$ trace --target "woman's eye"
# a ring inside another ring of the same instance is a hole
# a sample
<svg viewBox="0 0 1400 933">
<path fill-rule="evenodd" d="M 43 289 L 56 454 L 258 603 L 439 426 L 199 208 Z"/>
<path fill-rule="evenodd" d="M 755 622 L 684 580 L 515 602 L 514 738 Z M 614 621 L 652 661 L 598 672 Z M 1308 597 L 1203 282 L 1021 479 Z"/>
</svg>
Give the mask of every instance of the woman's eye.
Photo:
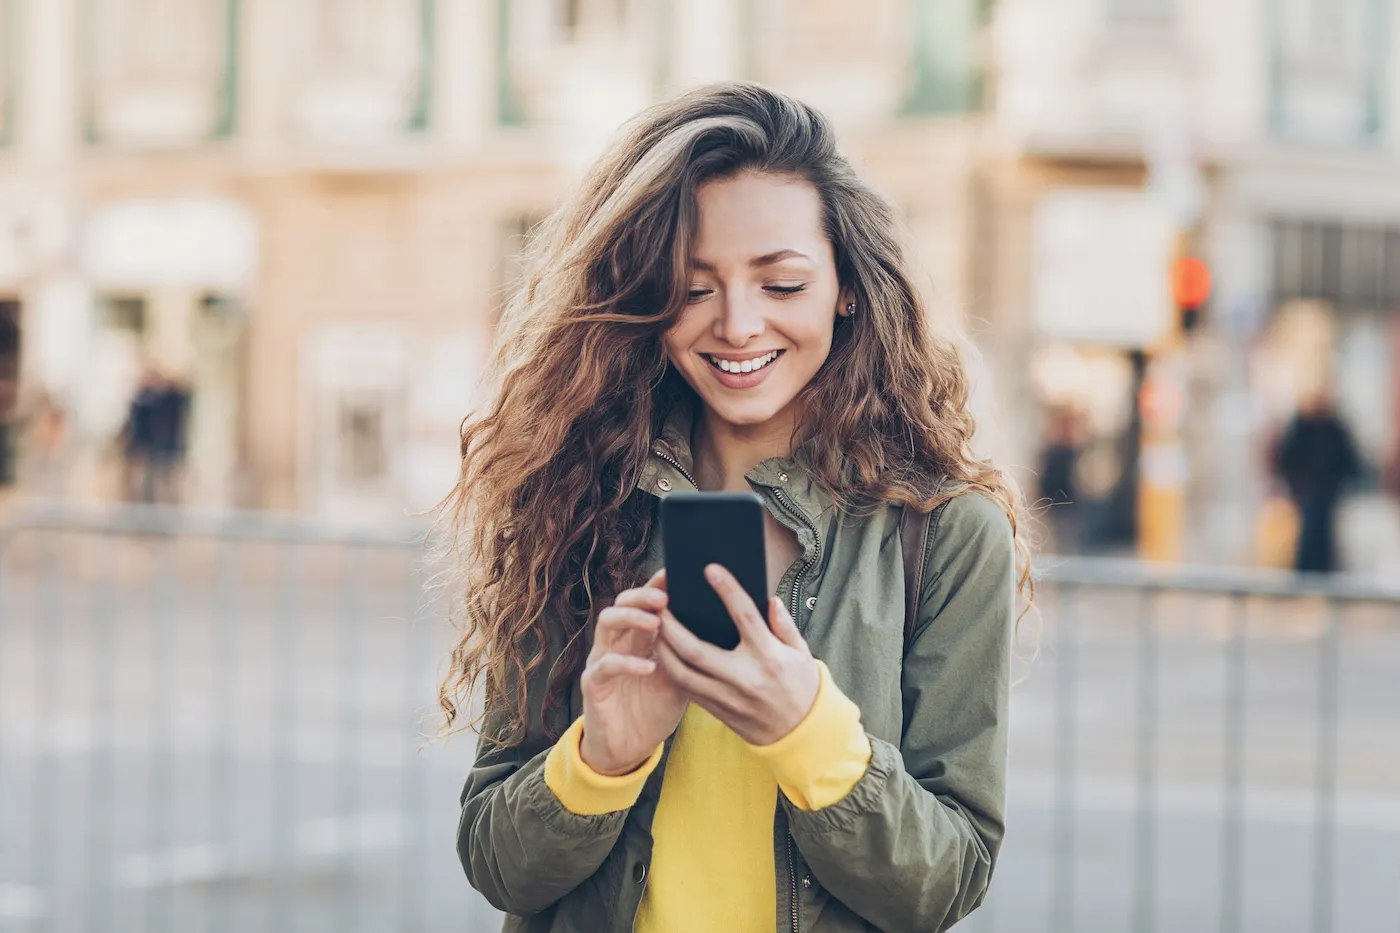
<svg viewBox="0 0 1400 933">
<path fill-rule="evenodd" d="M 774 294 L 779 297 L 784 297 L 796 294 L 802 291 L 807 287 L 804 285 L 786 286 L 770 285 L 765 287 L 765 291 Z"/>
<path fill-rule="evenodd" d="M 712 290 L 703 288 L 694 288 L 688 291 L 688 302 L 693 303 L 703 300 L 712 294 Z"/>
</svg>

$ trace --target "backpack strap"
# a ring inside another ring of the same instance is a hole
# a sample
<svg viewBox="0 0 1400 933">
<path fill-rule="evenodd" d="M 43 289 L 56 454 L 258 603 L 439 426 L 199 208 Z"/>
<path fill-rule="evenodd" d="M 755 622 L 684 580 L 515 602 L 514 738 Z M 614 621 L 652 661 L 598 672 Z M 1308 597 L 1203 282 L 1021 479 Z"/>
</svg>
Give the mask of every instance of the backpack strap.
<svg viewBox="0 0 1400 933">
<path fill-rule="evenodd" d="M 932 512 L 920 512 L 905 505 L 902 509 L 900 521 L 905 587 L 904 651 L 908 651 L 916 629 L 919 598 L 922 589 Z"/>
</svg>

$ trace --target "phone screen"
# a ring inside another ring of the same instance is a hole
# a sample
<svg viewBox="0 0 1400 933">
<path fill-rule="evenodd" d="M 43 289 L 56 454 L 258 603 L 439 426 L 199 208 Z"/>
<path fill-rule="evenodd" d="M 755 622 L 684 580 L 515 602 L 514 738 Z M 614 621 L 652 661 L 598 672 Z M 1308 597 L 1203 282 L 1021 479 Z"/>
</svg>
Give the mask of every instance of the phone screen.
<svg viewBox="0 0 1400 933">
<path fill-rule="evenodd" d="M 677 619 L 700 638 L 728 650 L 739 645 L 739 633 L 725 605 L 703 574 L 705 565 L 716 562 L 730 570 L 766 619 L 768 603 L 762 500 L 754 493 L 710 492 L 676 492 L 661 502 L 661 525 L 669 607 Z"/>
</svg>

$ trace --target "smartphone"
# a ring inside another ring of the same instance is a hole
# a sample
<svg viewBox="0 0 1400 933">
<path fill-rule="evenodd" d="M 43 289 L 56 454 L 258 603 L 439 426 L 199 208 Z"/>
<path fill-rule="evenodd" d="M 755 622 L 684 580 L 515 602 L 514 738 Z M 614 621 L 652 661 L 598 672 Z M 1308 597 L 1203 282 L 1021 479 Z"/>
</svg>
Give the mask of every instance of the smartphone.
<svg viewBox="0 0 1400 933">
<path fill-rule="evenodd" d="M 732 572 L 766 620 L 768 613 L 767 577 L 764 538 L 763 505 L 757 494 L 730 492 L 675 492 L 661 501 L 660 511 L 669 608 L 679 621 L 700 638 L 726 650 L 736 647 L 740 640 L 738 630 L 718 594 L 704 576 L 704 568 L 711 563 L 718 563 Z"/>
</svg>

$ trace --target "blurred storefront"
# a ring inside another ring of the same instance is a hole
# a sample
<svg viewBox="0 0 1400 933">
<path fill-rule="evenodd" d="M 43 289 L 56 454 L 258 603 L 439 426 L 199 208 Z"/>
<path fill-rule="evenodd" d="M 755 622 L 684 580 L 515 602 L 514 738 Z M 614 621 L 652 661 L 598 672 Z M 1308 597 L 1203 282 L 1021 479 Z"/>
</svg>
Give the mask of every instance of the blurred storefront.
<svg viewBox="0 0 1400 933">
<path fill-rule="evenodd" d="M 0 6 L 0 48 L 20 49 L 0 69 L 0 293 L 20 340 L 17 395 L 65 412 L 61 479 L 23 484 L 30 492 L 104 498 L 121 494 L 121 426 L 141 374 L 151 367 L 194 386 L 183 501 L 310 510 L 368 520 L 431 507 L 456 477 L 456 426 L 466 411 L 503 296 L 520 275 L 514 259 L 531 224 L 549 212 L 625 117 L 684 86 L 731 77 L 756 78 L 801 94 L 839 121 L 849 146 L 906 214 L 914 248 L 939 283 L 941 307 L 961 308 L 970 258 L 968 178 L 973 171 L 984 66 L 978 43 L 987 12 L 976 2 L 932 4 L 882 0 L 859 7 L 704 0 L 417 0 L 284 3 L 275 0 L 21 0 Z M 36 464 L 41 433 L 25 429 L 23 441 Z"/>
<path fill-rule="evenodd" d="M 334 4 L 272 0 L 15 0 L 0 4 L 0 46 L 23 53 L 0 59 L 0 304 L 14 325 L 12 440 L 20 488 L 95 497 L 116 495 L 115 433 L 142 364 L 158 365 L 195 386 L 185 501 L 303 509 L 369 519 L 429 508 L 455 477 L 456 436 L 523 241 L 630 113 L 685 86 L 725 78 L 753 78 L 799 95 L 831 115 L 853 160 L 899 206 L 934 314 L 962 322 L 981 351 L 974 394 L 982 446 L 1038 495 L 1048 454 L 1073 463 L 1077 546 L 1142 550 L 1144 516 L 1160 554 L 1200 560 L 1252 560 L 1261 505 L 1269 496 L 1268 443 L 1307 381 L 1329 381 L 1371 464 L 1400 448 L 1392 382 L 1400 261 L 1400 193 L 1391 128 L 1400 114 L 1374 0 L 1057 0 L 874 0 L 859 5 L 778 0 L 346 0 Z M 1202 257 L 1216 280 L 1199 328 L 1183 338 L 1167 272 L 1183 250 Z"/>
</svg>

